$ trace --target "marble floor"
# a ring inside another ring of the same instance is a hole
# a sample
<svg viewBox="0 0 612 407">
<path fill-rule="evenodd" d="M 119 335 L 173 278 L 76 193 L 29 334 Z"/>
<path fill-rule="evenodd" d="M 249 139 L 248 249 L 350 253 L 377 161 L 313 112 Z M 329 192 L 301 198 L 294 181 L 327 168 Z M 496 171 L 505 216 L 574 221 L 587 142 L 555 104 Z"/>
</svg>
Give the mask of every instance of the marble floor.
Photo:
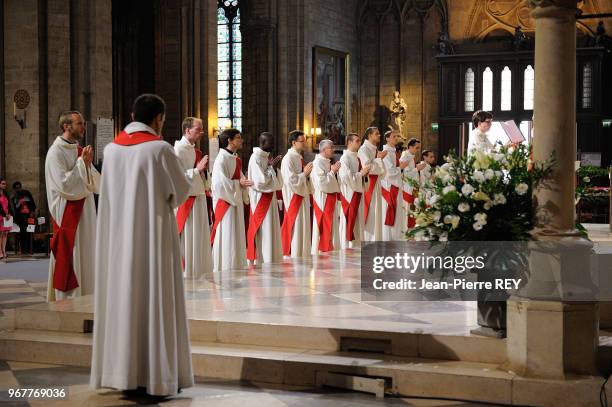
<svg viewBox="0 0 612 407">
<path fill-rule="evenodd" d="M 131 405 L 164 406 L 246 407 L 250 406 L 267 407 L 300 406 L 327 407 L 403 406 L 426 407 L 477 406 L 482 404 L 463 403 L 458 401 L 417 398 L 399 398 L 389 397 L 378 399 L 369 394 L 350 392 L 332 388 L 278 387 L 268 384 L 264 386 L 257 383 L 248 382 L 210 380 L 199 380 L 195 387 L 186 389 L 176 396 L 168 398 L 156 398 L 132 392 L 124 392 L 109 390 L 92 390 L 89 386 L 89 372 L 88 368 L 5 361 L 0 361 L 0 405 L 10 407 L 30 406 L 34 407 L 73 406 L 127 406 Z M 40 400 L 18 401 L 10 399 L 8 389 L 23 388 L 44 388 L 48 386 L 67 388 L 68 400 Z"/>
<path fill-rule="evenodd" d="M 330 328 L 342 328 L 376 330 L 391 332 L 404 332 L 467 335 L 476 325 L 476 303 L 455 301 L 417 302 L 361 302 L 360 285 L 360 250 L 350 250 L 345 252 L 335 252 L 301 260 L 284 260 L 278 263 L 213 274 L 205 273 L 198 281 L 185 281 L 188 312 L 191 319 L 197 319 L 276 324 Z M 31 259 L 0 264 L 0 316 L 14 308 L 26 306 L 43 309 L 49 307 L 44 303 L 47 281 L 47 259 Z M 609 245 L 612 240 L 608 225 L 587 225 L 591 236 L 598 244 Z M 68 311 L 92 312 L 92 298 L 84 298 L 70 303 L 58 302 L 56 306 Z"/>
<path fill-rule="evenodd" d="M 205 274 L 197 280 L 186 280 L 185 284 L 188 318 L 201 320 L 267 324 L 279 324 L 306 327 L 349 329 L 375 331 L 468 335 L 470 329 L 476 327 L 476 302 L 447 301 L 429 302 L 420 301 L 406 302 L 361 302 L 360 283 L 360 250 L 328 254 L 301 260 L 289 260 L 247 269 Z M 30 308 L 93 313 L 93 300 L 91 296 L 48 304 L 44 303 L 46 284 L 13 279 L 0 281 L 0 309 L 5 312 L 17 306 L 26 306 Z"/>
<path fill-rule="evenodd" d="M 418 332 L 456 334 L 467 334 L 476 323 L 475 302 L 361 302 L 360 283 L 360 250 L 328 254 L 302 260 L 285 260 L 281 263 L 264 265 L 260 268 L 205 275 L 199 281 L 186 281 L 187 305 L 190 318 L 243 322 L 274 323 L 309 326 L 377 330 L 395 332 Z"/>
</svg>

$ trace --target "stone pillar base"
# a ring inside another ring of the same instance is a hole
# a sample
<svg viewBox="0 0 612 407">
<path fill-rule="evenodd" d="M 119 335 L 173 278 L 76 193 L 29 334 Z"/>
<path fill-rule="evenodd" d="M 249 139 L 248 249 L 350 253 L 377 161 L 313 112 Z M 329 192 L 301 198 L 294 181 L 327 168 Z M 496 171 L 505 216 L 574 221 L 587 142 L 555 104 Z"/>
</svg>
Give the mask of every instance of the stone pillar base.
<svg viewBox="0 0 612 407">
<path fill-rule="evenodd" d="M 596 362 L 596 355 L 598 343 L 598 302 L 567 302 L 532 300 L 512 296 L 508 301 L 507 316 L 508 333 L 507 346 L 507 363 L 503 366 L 521 376 L 557 379 L 563 379 L 568 374 L 597 375 Z"/>
</svg>

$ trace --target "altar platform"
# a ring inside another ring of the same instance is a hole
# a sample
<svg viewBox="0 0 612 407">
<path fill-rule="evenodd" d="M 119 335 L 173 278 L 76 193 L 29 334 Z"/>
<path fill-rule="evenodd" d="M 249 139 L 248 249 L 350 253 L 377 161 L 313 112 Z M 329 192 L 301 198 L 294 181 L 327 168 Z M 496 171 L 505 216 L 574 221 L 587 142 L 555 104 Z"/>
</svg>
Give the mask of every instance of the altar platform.
<svg viewBox="0 0 612 407">
<path fill-rule="evenodd" d="M 523 378 L 503 368 L 506 357 L 506 340 L 471 335 L 469 330 L 476 326 L 476 303 L 469 302 L 363 302 L 360 293 L 360 250 L 327 254 L 302 260 L 285 260 L 279 263 L 215 274 L 207 273 L 196 281 L 185 281 L 194 373 L 199 378 L 254 381 L 273 385 L 302 386 L 333 385 L 366 391 L 382 396 L 386 394 L 456 399 L 503 404 L 538 405 L 539 401 L 555 396 L 561 405 L 585 394 L 596 395 L 603 379 L 599 377 L 574 377 L 571 382 Z M 79 366 L 90 366 L 92 340 L 91 331 L 95 320 L 92 296 L 17 308 L 10 315 L 9 329 L 0 333 L 0 360 Z"/>
</svg>

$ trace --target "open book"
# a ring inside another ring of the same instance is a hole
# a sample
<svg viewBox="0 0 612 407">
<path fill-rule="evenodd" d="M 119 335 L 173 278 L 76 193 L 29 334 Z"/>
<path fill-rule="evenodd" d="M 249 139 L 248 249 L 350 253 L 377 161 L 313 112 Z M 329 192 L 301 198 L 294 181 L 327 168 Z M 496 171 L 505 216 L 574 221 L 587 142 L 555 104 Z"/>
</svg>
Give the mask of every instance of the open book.
<svg viewBox="0 0 612 407">
<path fill-rule="evenodd" d="M 499 122 L 501 126 L 509 140 L 513 143 L 521 143 L 526 140 L 524 136 L 519 128 L 513 120 L 503 122 Z"/>
</svg>

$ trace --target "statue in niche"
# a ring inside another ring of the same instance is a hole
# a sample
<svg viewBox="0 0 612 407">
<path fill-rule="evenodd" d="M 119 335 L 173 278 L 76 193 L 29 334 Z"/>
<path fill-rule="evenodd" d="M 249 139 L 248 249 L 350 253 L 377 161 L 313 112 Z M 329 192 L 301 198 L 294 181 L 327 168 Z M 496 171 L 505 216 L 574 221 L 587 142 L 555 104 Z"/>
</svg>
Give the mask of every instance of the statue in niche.
<svg viewBox="0 0 612 407">
<path fill-rule="evenodd" d="M 392 121 L 391 126 L 392 128 L 401 132 L 406 119 L 407 105 L 404 99 L 400 97 L 400 93 L 397 89 L 393 94 L 393 98 L 390 104 L 389 108 L 391 115 Z"/>
<path fill-rule="evenodd" d="M 524 49 L 526 49 L 528 44 L 528 39 L 526 35 L 522 30 L 521 26 L 516 26 L 515 29 L 513 41 L 514 50 L 516 51 Z"/>
<path fill-rule="evenodd" d="M 606 30 L 603 21 L 599 21 L 595 31 L 595 37 L 594 42 L 596 46 L 600 46 L 605 47 L 610 43 L 609 39 L 610 37 L 606 34 Z"/>
<path fill-rule="evenodd" d="M 443 55 L 455 54 L 454 53 L 454 48 L 452 43 L 449 38 L 448 33 L 445 31 L 441 31 L 443 32 L 439 32 L 439 35 L 437 43 L 438 52 Z"/>
</svg>

